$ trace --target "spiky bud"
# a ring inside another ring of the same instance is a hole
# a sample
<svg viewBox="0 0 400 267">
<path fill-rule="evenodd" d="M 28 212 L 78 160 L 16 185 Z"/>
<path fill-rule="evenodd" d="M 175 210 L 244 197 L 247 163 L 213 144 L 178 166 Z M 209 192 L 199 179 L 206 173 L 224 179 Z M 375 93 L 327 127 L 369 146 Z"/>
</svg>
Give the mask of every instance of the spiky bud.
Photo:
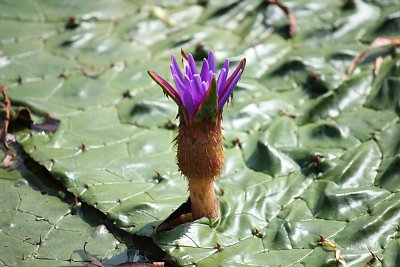
<svg viewBox="0 0 400 267">
<path fill-rule="evenodd" d="M 229 67 L 229 59 L 226 60 L 217 78 L 215 59 L 211 50 L 207 59 L 203 60 L 201 71 L 198 71 L 192 54 L 182 53 L 185 71 L 183 75 L 175 58 L 171 57 L 172 63 L 170 67 L 177 89 L 177 91 L 164 79 L 152 71 L 148 72 L 155 82 L 161 86 L 165 93 L 175 101 L 179 108 L 179 114 L 180 124 L 177 139 L 177 159 L 179 168 L 182 174 L 187 177 L 189 186 L 191 208 L 193 219 L 204 217 L 214 218 L 218 217 L 218 204 L 214 189 L 214 178 L 220 175 L 223 167 L 224 155 L 223 156 L 221 121 L 223 107 L 231 95 L 234 88 L 244 71 L 246 60 L 242 59 L 232 74 L 228 77 Z"/>
<path fill-rule="evenodd" d="M 202 121 L 204 122 L 197 123 L 191 126 L 181 123 L 177 138 L 177 159 L 179 168 L 183 175 L 195 179 L 204 179 L 219 176 L 222 170 L 224 158 L 222 144 L 222 135 L 220 121 L 214 122 Z"/>
</svg>

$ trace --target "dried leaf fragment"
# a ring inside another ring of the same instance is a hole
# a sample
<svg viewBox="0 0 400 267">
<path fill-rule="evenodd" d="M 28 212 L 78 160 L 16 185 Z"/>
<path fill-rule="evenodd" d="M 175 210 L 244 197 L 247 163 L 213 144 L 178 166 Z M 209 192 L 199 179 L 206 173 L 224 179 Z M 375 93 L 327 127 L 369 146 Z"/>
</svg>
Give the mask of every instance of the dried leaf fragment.
<svg viewBox="0 0 400 267">
<path fill-rule="evenodd" d="M 332 249 L 333 249 L 336 261 L 340 263 L 343 267 L 347 267 L 347 264 L 343 257 L 341 255 L 341 251 L 338 249 L 337 248 L 336 244 L 335 244 L 330 241 L 326 240 L 321 236 L 320 235 L 320 240 L 317 244 L 322 246 L 326 246 Z"/>
<path fill-rule="evenodd" d="M 158 6 L 152 6 L 151 9 L 152 15 L 157 18 L 164 22 L 164 23 L 168 25 L 168 27 L 175 27 L 176 25 L 176 24 L 172 19 L 170 16 L 170 14 L 164 9 Z"/>
<path fill-rule="evenodd" d="M 11 103 L 7 95 L 7 91 L 5 86 L 1 86 L 0 89 L 3 96 L 3 104 L 4 108 L 3 115 L 1 119 L 0 132 L 0 138 L 6 151 L 6 154 L 3 160 L 3 167 L 7 168 L 11 166 L 13 162 L 13 158 L 10 146 L 9 145 L 7 140 L 8 128 L 10 119 L 10 115 Z"/>
<path fill-rule="evenodd" d="M 352 61 L 347 71 L 347 76 L 350 76 L 353 72 L 357 64 L 369 54 L 374 51 L 378 49 L 386 46 L 390 47 L 400 46 L 400 38 L 386 37 L 377 37 L 371 44 L 368 48 L 357 55 Z M 381 55 L 380 55 L 376 58 L 375 63 L 375 69 L 374 71 L 375 75 L 378 73 L 381 65 L 381 61 L 382 61 Z"/>
<path fill-rule="evenodd" d="M 289 30 L 288 34 L 290 38 L 292 38 L 296 35 L 297 31 L 297 23 L 296 19 L 292 13 L 290 12 L 289 8 L 277 0 L 266 0 L 267 3 L 270 4 L 276 5 L 279 8 L 285 13 L 288 18 L 289 24 Z"/>
</svg>

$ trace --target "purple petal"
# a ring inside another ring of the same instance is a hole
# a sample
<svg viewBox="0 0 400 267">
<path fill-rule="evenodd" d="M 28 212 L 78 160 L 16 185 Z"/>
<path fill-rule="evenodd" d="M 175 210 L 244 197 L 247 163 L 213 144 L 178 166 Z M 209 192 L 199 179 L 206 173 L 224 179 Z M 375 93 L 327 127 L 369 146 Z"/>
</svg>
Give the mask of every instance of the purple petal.
<svg viewBox="0 0 400 267">
<path fill-rule="evenodd" d="M 171 56 L 171 62 L 172 60 L 171 69 L 171 73 L 173 68 L 174 71 L 176 75 L 177 74 L 180 79 L 183 80 L 183 75 L 180 69 L 175 57 L 172 54 Z"/>
<path fill-rule="evenodd" d="M 229 65 L 230 63 L 228 58 L 227 58 L 224 63 L 223 67 L 221 68 L 225 68 L 228 73 L 229 71 Z"/>
<path fill-rule="evenodd" d="M 198 74 L 197 68 L 193 57 L 192 54 L 189 53 L 188 58 L 190 68 L 193 75 Z"/>
<path fill-rule="evenodd" d="M 191 116 L 192 116 L 195 110 L 195 107 L 191 93 L 191 90 L 189 86 L 188 88 L 186 83 L 185 85 L 177 76 L 178 75 L 174 75 L 174 80 L 176 84 L 183 103 L 183 105 L 190 117 Z"/>
<path fill-rule="evenodd" d="M 218 111 L 221 111 L 224 105 L 228 99 L 237 83 L 239 80 L 243 71 L 243 69 L 240 69 L 239 71 L 233 79 L 229 84 L 227 82 L 226 86 L 228 86 L 224 92 L 223 96 L 222 96 L 218 102 Z"/>
<path fill-rule="evenodd" d="M 213 50 L 210 50 L 208 56 L 208 62 L 210 70 L 214 73 L 216 73 L 216 68 L 214 55 L 212 51 Z"/>
<path fill-rule="evenodd" d="M 185 68 L 186 76 L 190 77 L 189 78 L 189 80 L 192 80 L 193 78 L 193 74 L 189 66 L 186 66 Z"/>
<path fill-rule="evenodd" d="M 203 81 L 202 81 L 201 85 L 204 93 L 205 95 L 208 89 L 208 85 L 207 82 Z"/>
<path fill-rule="evenodd" d="M 174 73 L 173 78 L 175 83 L 178 90 L 179 95 L 182 96 L 186 93 L 187 90 L 184 84 L 180 78 L 179 80 L 179 77 L 175 74 Z"/>
<path fill-rule="evenodd" d="M 181 79 L 179 73 L 177 73 L 175 69 L 171 63 L 170 67 L 171 73 L 173 77 L 176 76 L 177 76 L 177 78 L 181 81 L 183 80 Z M 176 80 L 175 83 L 176 85 Z"/>
<path fill-rule="evenodd" d="M 224 87 L 229 71 L 229 59 L 226 59 L 220 73 L 218 77 L 217 83 L 218 89 L 218 94 L 220 95 L 222 94 L 222 90 Z M 223 74 L 223 76 L 222 73 L 225 68 L 225 74 Z M 222 77 L 220 76 L 222 75 Z"/>
<path fill-rule="evenodd" d="M 235 70 L 234 71 L 230 76 L 226 82 L 223 87 L 223 90 L 220 95 L 225 95 L 225 92 L 232 82 L 232 80 L 236 77 L 238 72 L 241 71 L 243 71 L 246 63 L 246 60 L 244 59 L 242 59 L 239 63 Z"/>
<path fill-rule="evenodd" d="M 184 79 L 183 81 L 187 89 L 188 90 L 192 91 L 191 83 L 190 79 L 188 75 L 185 75 Z"/>
<path fill-rule="evenodd" d="M 227 72 L 225 68 L 222 68 L 221 72 L 220 73 L 217 81 L 218 95 L 221 96 L 223 91 L 223 88 L 226 82 L 227 74 Z"/>
<path fill-rule="evenodd" d="M 185 97 L 185 102 L 184 106 L 190 118 L 192 117 L 196 109 L 192 99 L 190 95 L 188 94 L 187 94 L 183 97 Z"/>
<path fill-rule="evenodd" d="M 196 102 L 200 102 L 200 101 L 203 97 L 204 93 L 202 88 L 200 75 L 196 74 L 194 76 L 194 85 L 195 89 L 194 91 L 196 95 L 195 100 L 196 98 Z"/>
<path fill-rule="evenodd" d="M 208 77 L 209 78 L 205 81 L 209 84 L 211 84 L 212 79 L 214 76 L 214 74 L 210 69 Z"/>
<path fill-rule="evenodd" d="M 209 71 L 209 67 L 208 62 L 206 59 L 203 59 L 203 62 L 201 72 L 200 74 L 202 82 L 203 81 L 207 81 L 207 75 Z"/>
<path fill-rule="evenodd" d="M 185 89 L 186 87 L 188 92 L 189 91 L 193 101 L 195 107 L 197 105 L 199 96 L 198 95 L 197 90 L 193 76 L 192 78 L 187 75 L 185 75 L 184 79 Z"/>
</svg>

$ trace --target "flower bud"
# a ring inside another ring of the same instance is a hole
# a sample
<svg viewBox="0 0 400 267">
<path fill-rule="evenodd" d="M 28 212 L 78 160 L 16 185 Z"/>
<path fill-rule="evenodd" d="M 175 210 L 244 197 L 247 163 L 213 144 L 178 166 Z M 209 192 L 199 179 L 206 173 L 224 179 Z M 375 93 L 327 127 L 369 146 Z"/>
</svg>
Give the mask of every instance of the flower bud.
<svg viewBox="0 0 400 267">
<path fill-rule="evenodd" d="M 177 139 L 177 159 L 179 168 L 183 175 L 191 179 L 205 179 L 219 176 L 222 170 L 224 158 L 222 144 L 222 132 L 219 119 L 217 122 L 203 121 L 190 126 L 184 123 L 181 123 Z"/>
</svg>

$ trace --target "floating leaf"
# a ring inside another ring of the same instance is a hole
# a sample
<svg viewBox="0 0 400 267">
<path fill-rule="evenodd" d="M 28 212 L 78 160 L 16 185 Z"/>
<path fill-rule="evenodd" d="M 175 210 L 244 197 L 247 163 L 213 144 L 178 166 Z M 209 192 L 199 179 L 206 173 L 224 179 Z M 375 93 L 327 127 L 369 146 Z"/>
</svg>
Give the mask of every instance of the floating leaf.
<svg viewBox="0 0 400 267">
<path fill-rule="evenodd" d="M 105 264 L 114 265 L 128 261 L 124 245 L 115 250 L 115 239 L 103 225 L 89 225 L 86 221 L 103 219 L 115 225 L 114 234 L 122 230 L 135 234 L 135 245 L 125 241 L 127 247 L 144 244 L 146 254 L 161 248 L 183 265 L 212 266 L 236 266 L 295 265 L 314 266 L 337 265 L 360 266 L 368 264 L 394 266 L 399 260 L 399 197 L 400 113 L 398 37 L 399 39 L 398 1 L 282 1 L 297 21 L 296 37 L 288 41 L 286 14 L 264 1 L 183 1 L 163 0 L 156 4 L 143 1 L 52 1 L 2 0 L 0 12 L 0 78 L 12 103 L 11 111 L 29 110 L 31 120 L 23 129 L 9 125 L 27 155 L 52 175 L 43 179 L 47 183 L 60 183 L 61 188 L 51 195 L 41 193 L 26 185 L 27 177 L 16 170 L 3 169 L 0 173 L 1 179 L 0 244 L 10 244 L 0 249 L 0 260 L 9 265 L 74 265 L 73 260 L 90 260 L 83 254 L 83 244 L 88 241 L 88 253 Z M 178 55 L 181 49 L 193 54 L 197 62 L 211 48 L 215 53 L 217 66 L 229 57 L 234 65 L 246 57 L 246 70 L 233 93 L 234 97 L 223 113 L 225 168 L 215 187 L 219 200 L 220 218 L 212 221 L 202 219 L 159 234 L 155 234 L 155 228 L 188 198 L 186 183 L 177 168 L 173 143 L 179 121 L 175 120 L 177 109 L 171 101 L 167 101 L 147 74 L 148 68 L 167 78 L 170 54 Z M 104 218 L 85 213 L 82 217 L 70 214 L 70 208 L 56 192 L 73 193 Z M 319 244 L 321 236 L 337 248 Z M 58 121 L 57 127 L 52 128 L 47 117 Z M 363 64 L 380 57 L 376 64 Z M 164 261 L 165 254 L 159 254 L 157 260 Z M 346 69 L 354 73 L 346 79 Z M 37 249 L 40 238 L 44 244 Z"/>
</svg>

